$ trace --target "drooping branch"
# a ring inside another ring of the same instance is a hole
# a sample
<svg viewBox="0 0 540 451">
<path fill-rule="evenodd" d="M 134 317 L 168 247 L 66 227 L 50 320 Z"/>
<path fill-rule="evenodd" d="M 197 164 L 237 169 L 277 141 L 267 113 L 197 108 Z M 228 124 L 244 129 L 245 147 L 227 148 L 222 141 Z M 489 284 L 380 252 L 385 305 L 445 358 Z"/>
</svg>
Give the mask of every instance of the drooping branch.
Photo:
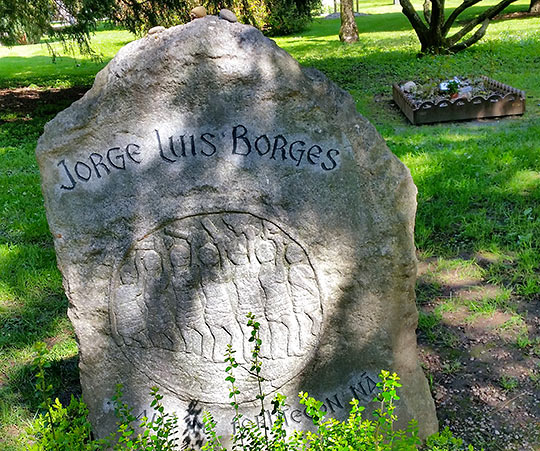
<svg viewBox="0 0 540 451">
<path fill-rule="evenodd" d="M 469 47 L 481 39 L 485 34 L 490 21 L 491 20 L 487 19 L 482 23 L 482 26 L 475 32 L 473 36 L 472 36 L 466 40 L 459 43 L 449 48 L 449 52 L 454 53 L 465 49 Z"/>
<path fill-rule="evenodd" d="M 443 33 L 446 35 L 457 18 L 463 11 L 472 6 L 478 3 L 483 0 L 465 0 L 462 4 L 457 7 L 450 15 L 446 21 L 443 27 Z"/>
<path fill-rule="evenodd" d="M 465 35 L 471 31 L 477 26 L 487 20 L 488 21 L 504 10 L 508 6 L 518 0 L 504 0 L 496 5 L 486 10 L 481 14 L 467 23 L 460 31 L 456 33 L 452 36 L 447 39 L 448 48 L 452 47 L 462 39 Z"/>
</svg>

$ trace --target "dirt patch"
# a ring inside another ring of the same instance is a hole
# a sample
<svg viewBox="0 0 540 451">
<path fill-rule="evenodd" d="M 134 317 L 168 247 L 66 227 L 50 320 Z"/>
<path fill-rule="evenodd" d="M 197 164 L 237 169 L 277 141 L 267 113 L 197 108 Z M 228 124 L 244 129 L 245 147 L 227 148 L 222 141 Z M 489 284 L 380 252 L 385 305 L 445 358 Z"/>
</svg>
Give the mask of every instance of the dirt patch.
<svg viewBox="0 0 540 451">
<path fill-rule="evenodd" d="M 527 301 L 511 296 L 506 303 L 514 306 L 513 312 L 497 304 L 493 311 L 475 312 L 476 302 L 498 298 L 504 290 L 484 280 L 482 270 L 498 259 L 480 255 L 478 259 L 447 261 L 432 259 L 420 261 L 419 268 L 418 291 L 420 313 L 435 316 L 440 322 L 436 325 L 420 326 L 418 333 L 420 355 L 434 398 L 441 427 L 447 426 L 467 443 L 486 450 L 538 451 L 540 447 L 540 341 L 535 341 L 540 335 L 540 302 Z"/>
<path fill-rule="evenodd" d="M 59 111 L 82 97 L 89 88 L 78 86 L 69 88 L 53 88 L 45 90 L 25 88 L 11 89 L 6 89 L 0 90 L 0 114 L 5 113 L 12 113 L 18 116 L 27 116 L 31 117 L 37 112 L 54 112 Z M 10 120 L 4 117 L 3 121 Z"/>
<path fill-rule="evenodd" d="M 540 13 L 532 13 L 525 11 L 521 12 L 516 12 L 504 14 L 497 16 L 493 19 L 492 20 L 493 22 L 514 19 L 524 19 L 534 17 L 540 17 Z"/>
</svg>

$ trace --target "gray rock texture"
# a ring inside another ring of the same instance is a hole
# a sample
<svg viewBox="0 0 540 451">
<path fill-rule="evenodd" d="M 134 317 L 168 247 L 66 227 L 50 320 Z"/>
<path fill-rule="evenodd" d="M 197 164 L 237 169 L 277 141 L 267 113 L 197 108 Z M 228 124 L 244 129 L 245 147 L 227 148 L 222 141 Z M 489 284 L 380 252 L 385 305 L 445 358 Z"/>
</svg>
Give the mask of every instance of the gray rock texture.
<svg viewBox="0 0 540 451">
<path fill-rule="evenodd" d="M 237 18 L 236 16 L 233 12 L 228 9 L 221 9 L 218 16 L 221 19 L 226 20 L 232 23 L 233 23 L 237 22 Z"/>
<path fill-rule="evenodd" d="M 356 112 L 354 100 L 320 73 L 302 66 L 254 28 L 209 16 L 182 26 L 166 29 L 126 45 L 98 76 L 90 92 L 47 124 L 36 149 L 47 213 L 80 350 L 81 383 L 94 427 L 100 437 L 110 432 L 115 424 L 111 401 L 116 383 L 123 383 L 127 400 L 137 413 L 148 411 L 150 386 L 161 386 L 165 405 L 189 425 L 181 438 L 192 445 L 203 435 L 198 419 L 203 408 L 211 410 L 218 421 L 218 433 L 231 433 L 231 417 L 223 356 L 227 343 L 233 343 L 240 364 L 237 375 L 242 413 L 256 416 L 255 385 L 246 370 L 248 357 L 246 313 L 253 312 L 261 322 L 264 389 L 269 395 L 278 391 L 289 396 L 287 417 L 290 428 L 311 424 L 296 401 L 300 390 L 320 398 L 335 417 L 345 418 L 352 395 L 369 405 L 380 368 L 398 372 L 403 382 L 398 412 L 401 425 L 416 417 L 423 437 L 438 429 L 434 405 L 417 358 L 415 330 L 418 318 L 414 300 L 416 265 L 413 235 L 416 190 L 408 170 L 389 150 L 373 126 Z"/>
</svg>

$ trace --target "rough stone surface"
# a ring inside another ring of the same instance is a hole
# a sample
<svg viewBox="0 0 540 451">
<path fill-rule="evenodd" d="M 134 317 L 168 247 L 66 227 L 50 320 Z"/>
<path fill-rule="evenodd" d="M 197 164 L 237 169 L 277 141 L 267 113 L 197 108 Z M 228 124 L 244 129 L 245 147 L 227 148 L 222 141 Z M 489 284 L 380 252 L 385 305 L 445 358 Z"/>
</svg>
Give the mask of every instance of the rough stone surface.
<svg viewBox="0 0 540 451">
<path fill-rule="evenodd" d="M 373 396 L 379 369 L 397 370 L 403 382 L 398 412 L 403 426 L 412 416 L 419 420 L 422 436 L 437 430 L 434 405 L 416 355 L 414 287 L 416 268 L 413 234 L 416 190 L 406 167 L 391 153 L 372 125 L 356 112 L 353 99 L 317 71 L 306 69 L 254 28 L 209 16 L 127 44 L 97 77 L 92 90 L 46 125 L 37 150 L 47 214 L 79 344 L 82 388 L 96 432 L 102 437 L 115 427 L 111 401 L 116 383 L 123 382 L 127 401 L 140 413 L 149 410 L 149 387 L 156 385 L 162 388 L 166 408 L 173 409 L 188 426 L 182 435 L 186 443 L 196 443 L 203 433 L 197 420 L 205 407 L 216 415 L 219 434 L 231 433 L 231 417 L 223 356 L 227 343 L 232 343 L 241 364 L 237 371 L 241 408 L 246 416 L 256 416 L 255 388 L 244 363 L 249 357 L 245 313 L 252 311 L 261 321 L 264 392 L 283 392 L 291 403 L 286 417 L 290 427 L 303 427 L 311 423 L 297 404 L 297 393 L 303 390 L 322 399 L 332 414 L 343 419 L 353 395 L 366 405 Z"/>
<path fill-rule="evenodd" d="M 148 30 L 148 35 L 152 35 L 158 33 L 159 33 L 165 30 L 166 28 L 162 26 L 155 26 Z"/>
<path fill-rule="evenodd" d="M 207 14 L 206 8 L 202 6 L 197 6 L 191 10 L 190 15 L 192 19 L 202 18 L 206 16 Z"/>
<path fill-rule="evenodd" d="M 221 9 L 219 13 L 219 18 L 225 20 L 226 20 L 232 23 L 237 22 L 237 18 L 235 14 L 231 11 L 227 9 Z"/>
</svg>

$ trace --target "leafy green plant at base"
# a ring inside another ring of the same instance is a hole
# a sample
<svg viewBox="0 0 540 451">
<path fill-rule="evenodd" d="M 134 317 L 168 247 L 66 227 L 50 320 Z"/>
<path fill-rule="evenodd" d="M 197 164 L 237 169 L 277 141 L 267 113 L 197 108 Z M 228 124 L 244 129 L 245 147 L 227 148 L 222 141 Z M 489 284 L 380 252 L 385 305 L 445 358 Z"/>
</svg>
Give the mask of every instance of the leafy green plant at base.
<svg viewBox="0 0 540 451">
<path fill-rule="evenodd" d="M 418 434 L 417 424 L 413 419 L 406 430 L 394 430 L 394 425 L 397 419 L 395 412 L 395 401 L 400 400 L 396 390 L 401 386 L 397 374 L 382 370 L 379 376 L 380 381 L 377 385 L 379 392 L 374 400 L 380 404 L 373 414 L 375 420 L 363 419 L 361 413 L 364 409 L 355 398 L 351 402 L 351 411 L 347 420 L 339 421 L 333 418 L 326 419 L 323 403 L 303 392 L 299 394 L 301 404 L 305 406 L 306 412 L 312 419 L 315 431 L 296 431 L 288 436 L 284 427 L 285 421 L 284 410 L 286 398 L 281 394 L 277 393 L 272 402 L 272 414 L 276 417 L 271 428 L 263 421 L 261 426 L 255 421 L 243 417 L 239 410 L 237 397 L 240 393 L 235 384 L 234 370 L 238 367 L 232 348 L 229 344 L 225 355 L 227 380 L 231 385 L 229 395 L 234 412 L 235 429 L 232 436 L 233 450 L 240 449 L 248 451 L 290 451 L 303 450 L 324 451 L 328 450 L 349 451 L 416 450 L 421 443 Z M 257 399 L 261 402 L 261 415 L 264 420 L 265 408 L 264 403 L 266 397 L 262 387 L 264 380 L 261 374 L 262 366 L 260 355 L 261 341 L 259 335 L 260 325 L 252 314 L 248 314 L 248 325 L 253 329 L 249 341 L 253 344 L 251 364 L 249 372 L 254 377 L 258 387 Z M 204 412 L 204 424 L 208 442 L 203 446 L 203 451 L 226 451 L 216 433 L 216 423 L 210 412 Z"/>
<path fill-rule="evenodd" d="M 229 395 L 234 413 L 233 421 L 235 426 L 232 438 L 233 450 L 252 451 L 397 451 L 417 450 L 421 444 L 416 421 L 412 420 L 406 430 L 393 430 L 396 421 L 395 402 L 399 400 L 397 389 L 401 387 L 397 374 L 382 370 L 379 375 L 378 393 L 373 400 L 378 406 L 373 413 L 374 419 L 364 419 L 359 401 L 353 398 L 348 419 L 341 421 L 331 418 L 326 419 L 323 403 L 303 392 L 298 395 L 312 421 L 316 431 L 293 431 L 289 435 L 285 429 L 285 415 L 286 397 L 278 392 L 271 402 L 274 419 L 270 428 L 265 419 L 265 394 L 263 389 L 262 362 L 260 356 L 262 341 L 259 334 L 260 325 L 252 314 L 248 314 L 248 325 L 252 330 L 249 342 L 253 344 L 249 372 L 254 378 L 258 388 L 257 398 L 260 402 L 261 423 L 243 417 L 237 397 L 240 393 L 233 372 L 239 365 L 234 356 L 235 351 L 229 343 L 225 355 L 227 379 L 230 384 Z M 73 451 L 111 449 L 115 451 L 170 451 L 178 449 L 179 431 L 177 415 L 166 412 L 161 402 L 163 398 L 156 386 L 151 389 L 153 416 L 138 418 L 134 416 L 132 408 L 123 399 L 122 385 L 117 385 L 113 400 L 118 421 L 116 431 L 104 440 L 92 440 L 87 408 L 82 400 L 72 397 L 69 405 L 65 408 L 57 398 L 53 403 L 51 396 L 52 386 L 47 384 L 44 371 L 49 365 L 47 358 L 48 351 L 44 342 L 35 346 L 36 390 L 42 400 L 41 407 L 45 412 L 34 421 L 28 433 L 31 443 L 27 448 L 31 451 Z M 446 430 L 428 439 L 425 449 L 435 451 L 460 451 L 462 442 Z M 206 411 L 202 419 L 207 439 L 202 451 L 227 451 L 216 432 L 217 424 L 211 413 Z M 467 450 L 474 451 L 470 444 Z"/>
<path fill-rule="evenodd" d="M 444 430 L 427 438 L 426 443 L 426 450 L 433 451 L 473 451 L 474 449 L 472 445 L 469 445 L 465 448 L 461 439 L 454 437 L 447 425 Z"/>
<path fill-rule="evenodd" d="M 161 402 L 163 396 L 159 394 L 159 389 L 156 387 L 152 387 L 151 392 L 152 400 L 151 404 L 154 414 L 151 418 L 144 416 L 139 420 L 133 415 L 132 409 L 126 402 L 122 401 L 123 394 L 121 385 L 117 385 L 115 394 L 113 400 L 115 407 L 115 414 L 120 420 L 117 424 L 117 432 L 113 434 L 102 442 L 116 451 L 124 450 L 143 451 L 164 451 L 176 449 L 178 439 L 177 435 L 178 431 L 178 419 L 176 415 L 166 412 Z"/>
<path fill-rule="evenodd" d="M 30 451 L 66 451 L 95 450 L 100 449 L 99 444 L 91 439 L 91 426 L 87 419 L 88 411 L 86 404 L 83 401 L 72 396 L 70 403 L 67 407 L 64 407 L 57 397 L 52 404 L 49 405 L 47 414 L 43 415 L 39 415 L 30 427 L 28 432 L 34 442 L 26 447 Z"/>
<path fill-rule="evenodd" d="M 102 440 L 93 440 L 91 434 L 91 426 L 87 418 L 88 414 L 88 408 L 83 401 L 72 396 L 70 404 L 65 408 L 57 397 L 53 403 L 51 396 L 53 386 L 48 384 L 45 377 L 45 370 L 51 366 L 47 359 L 48 351 L 44 343 L 40 342 L 35 345 L 34 350 L 36 354 L 33 365 L 36 371 L 36 392 L 42 400 L 40 406 L 45 412 L 36 418 L 27 431 L 27 437 L 30 444 L 26 447 L 31 451 L 70 451 L 112 449 L 116 451 L 124 450 L 137 451 L 165 451 L 177 449 L 178 435 L 178 420 L 175 414 L 166 413 L 161 401 L 163 397 L 157 387 L 153 387 L 150 394 L 152 397 L 151 406 L 154 412 L 152 418 L 144 416 L 139 420 L 133 415 L 131 407 L 123 401 L 122 385 L 117 386 L 113 401 L 115 405 L 115 413 L 118 419 L 117 430 L 107 438 Z"/>
<path fill-rule="evenodd" d="M 39 342 L 34 347 L 35 357 L 33 361 L 33 366 L 36 373 L 36 393 L 41 399 L 40 407 L 45 412 L 37 417 L 28 429 L 27 433 L 32 442 L 27 448 L 31 451 L 67 451 L 90 450 L 98 449 L 98 443 L 91 440 L 91 426 L 87 419 L 88 410 L 83 401 L 72 396 L 69 406 L 64 407 L 58 398 L 52 401 L 52 385 L 47 383 L 45 376 L 45 370 L 51 366 L 47 358 L 48 352 L 45 343 Z"/>
<path fill-rule="evenodd" d="M 363 419 L 361 413 L 364 409 L 355 398 L 351 402 L 352 407 L 348 419 L 341 422 L 332 418 L 324 421 L 325 413 L 322 409 L 323 403 L 309 397 L 304 393 L 300 394 L 300 402 L 305 406 L 317 429 L 317 433 L 307 432 L 307 444 L 310 450 L 352 450 L 366 451 L 403 450 L 416 450 L 421 443 L 416 422 L 412 420 L 406 431 L 393 429 L 397 417 L 394 413 L 395 408 L 394 401 L 399 400 L 396 389 L 400 387 L 398 374 L 382 370 L 379 376 L 380 381 L 377 385 L 379 392 L 373 400 L 379 403 L 379 407 L 372 413 L 376 420 Z"/>
</svg>

